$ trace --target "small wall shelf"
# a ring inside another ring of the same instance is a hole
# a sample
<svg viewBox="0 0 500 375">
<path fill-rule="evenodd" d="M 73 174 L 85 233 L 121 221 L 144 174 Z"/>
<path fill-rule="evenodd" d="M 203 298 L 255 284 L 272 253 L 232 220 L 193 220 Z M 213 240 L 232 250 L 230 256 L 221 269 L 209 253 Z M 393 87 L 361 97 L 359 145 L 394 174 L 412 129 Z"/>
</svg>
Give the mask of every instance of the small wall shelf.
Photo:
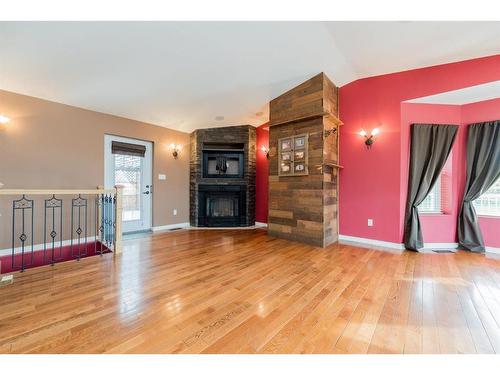
<svg viewBox="0 0 500 375">
<path fill-rule="evenodd" d="M 344 168 L 343 166 L 333 162 L 326 161 L 322 164 L 336 168 L 342 169 Z"/>
</svg>

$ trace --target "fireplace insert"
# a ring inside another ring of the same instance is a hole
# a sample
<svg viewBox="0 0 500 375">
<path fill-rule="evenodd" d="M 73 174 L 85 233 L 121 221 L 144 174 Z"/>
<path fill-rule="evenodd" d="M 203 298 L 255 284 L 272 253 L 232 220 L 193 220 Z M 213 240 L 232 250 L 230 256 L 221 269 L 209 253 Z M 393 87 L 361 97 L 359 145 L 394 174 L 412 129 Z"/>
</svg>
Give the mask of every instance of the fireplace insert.
<svg viewBox="0 0 500 375">
<path fill-rule="evenodd" d="M 246 226 L 246 187 L 241 185 L 200 185 L 198 192 L 198 226 L 217 227 Z"/>
<path fill-rule="evenodd" d="M 203 150 L 203 178 L 243 178 L 244 168 L 244 151 Z"/>
</svg>

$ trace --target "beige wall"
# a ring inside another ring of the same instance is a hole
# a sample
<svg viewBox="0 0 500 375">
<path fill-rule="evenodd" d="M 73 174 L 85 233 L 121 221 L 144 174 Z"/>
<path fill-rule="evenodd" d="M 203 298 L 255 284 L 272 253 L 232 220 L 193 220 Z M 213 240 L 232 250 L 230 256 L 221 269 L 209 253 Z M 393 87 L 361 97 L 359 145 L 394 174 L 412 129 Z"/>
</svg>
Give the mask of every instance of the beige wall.
<svg viewBox="0 0 500 375">
<path fill-rule="evenodd" d="M 104 183 L 104 134 L 110 134 L 150 141 L 154 143 L 153 169 L 153 227 L 189 221 L 189 134 L 128 119 L 82 109 L 0 90 L 0 112 L 12 119 L 5 129 L 0 129 L 0 182 L 4 184 L 4 189 L 16 188 L 93 188 Z M 7 205 L 3 201 L 0 205 L 0 249 L 10 240 L 11 230 L 7 227 L 6 218 L 11 215 L 12 201 Z M 183 145 L 183 150 L 176 161 L 168 149 L 169 143 L 177 143 Z M 160 173 L 168 176 L 164 182 L 157 179 Z M 178 211 L 177 217 L 172 214 L 175 207 Z"/>
</svg>

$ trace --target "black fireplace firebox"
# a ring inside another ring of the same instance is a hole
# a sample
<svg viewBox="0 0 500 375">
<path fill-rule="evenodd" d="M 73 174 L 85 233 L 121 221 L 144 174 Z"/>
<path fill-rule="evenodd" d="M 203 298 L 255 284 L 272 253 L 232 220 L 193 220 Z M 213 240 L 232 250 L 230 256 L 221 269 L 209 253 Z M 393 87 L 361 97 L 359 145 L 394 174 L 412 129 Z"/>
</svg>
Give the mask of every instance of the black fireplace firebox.
<svg viewBox="0 0 500 375">
<path fill-rule="evenodd" d="M 234 227 L 246 225 L 246 187 L 242 185 L 199 185 L 198 190 L 198 226 L 205 227 Z"/>
</svg>

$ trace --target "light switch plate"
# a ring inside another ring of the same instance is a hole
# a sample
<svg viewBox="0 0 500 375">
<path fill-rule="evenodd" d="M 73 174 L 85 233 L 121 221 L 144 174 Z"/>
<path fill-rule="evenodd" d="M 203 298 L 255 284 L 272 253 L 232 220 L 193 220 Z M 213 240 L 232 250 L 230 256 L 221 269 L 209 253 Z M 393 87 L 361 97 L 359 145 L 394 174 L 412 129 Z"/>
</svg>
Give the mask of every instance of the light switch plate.
<svg viewBox="0 0 500 375">
<path fill-rule="evenodd" d="M 166 180 L 166 175 L 164 174 L 159 174 L 158 176 L 158 180 Z"/>
</svg>

